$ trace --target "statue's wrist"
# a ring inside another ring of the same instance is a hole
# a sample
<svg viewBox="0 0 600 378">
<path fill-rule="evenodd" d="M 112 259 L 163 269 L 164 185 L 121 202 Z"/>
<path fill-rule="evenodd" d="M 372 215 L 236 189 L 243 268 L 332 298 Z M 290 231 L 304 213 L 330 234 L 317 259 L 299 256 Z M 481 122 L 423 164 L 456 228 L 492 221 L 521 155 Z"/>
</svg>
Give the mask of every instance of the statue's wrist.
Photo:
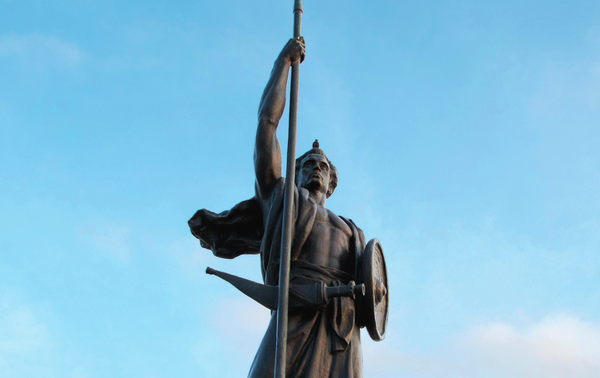
<svg viewBox="0 0 600 378">
<path fill-rule="evenodd" d="M 276 63 L 280 64 L 284 64 L 290 66 L 291 66 L 291 60 L 289 56 L 279 56 L 276 62 Z"/>
</svg>

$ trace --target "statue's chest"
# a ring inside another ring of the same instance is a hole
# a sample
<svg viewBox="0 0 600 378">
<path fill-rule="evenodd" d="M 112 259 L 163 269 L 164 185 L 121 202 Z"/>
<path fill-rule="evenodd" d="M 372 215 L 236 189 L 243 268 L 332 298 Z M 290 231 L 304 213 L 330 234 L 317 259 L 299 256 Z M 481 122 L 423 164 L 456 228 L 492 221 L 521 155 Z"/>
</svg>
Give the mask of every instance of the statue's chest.
<svg viewBox="0 0 600 378">
<path fill-rule="evenodd" d="M 314 223 L 306 241 L 304 244 L 300 253 L 299 259 L 316 264 L 346 271 L 350 266 L 350 246 L 351 231 L 347 225 L 337 216 L 332 216 L 323 208 L 323 212 L 317 211 Z"/>
</svg>

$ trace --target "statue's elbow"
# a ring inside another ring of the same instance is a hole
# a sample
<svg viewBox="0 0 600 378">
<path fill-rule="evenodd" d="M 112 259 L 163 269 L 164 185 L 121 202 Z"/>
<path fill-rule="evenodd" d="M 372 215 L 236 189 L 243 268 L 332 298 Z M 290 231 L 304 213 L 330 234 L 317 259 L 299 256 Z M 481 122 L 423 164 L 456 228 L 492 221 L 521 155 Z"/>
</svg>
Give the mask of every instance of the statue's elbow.
<svg viewBox="0 0 600 378">
<path fill-rule="evenodd" d="M 259 127 L 276 128 L 278 124 L 278 120 L 273 114 L 269 113 L 261 113 L 259 116 Z"/>
</svg>

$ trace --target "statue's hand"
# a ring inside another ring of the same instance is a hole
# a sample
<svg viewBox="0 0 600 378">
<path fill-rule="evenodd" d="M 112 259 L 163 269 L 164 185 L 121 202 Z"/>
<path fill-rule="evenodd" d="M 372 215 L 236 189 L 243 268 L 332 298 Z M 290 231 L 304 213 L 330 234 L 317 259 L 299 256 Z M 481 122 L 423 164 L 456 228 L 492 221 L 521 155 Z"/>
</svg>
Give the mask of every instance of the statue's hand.
<svg viewBox="0 0 600 378">
<path fill-rule="evenodd" d="M 305 42 L 303 37 L 299 37 L 297 38 L 293 38 L 289 40 L 282 50 L 280 54 L 280 58 L 287 60 L 291 64 L 299 60 L 302 62 L 304 61 L 306 52 L 305 47 Z"/>
</svg>

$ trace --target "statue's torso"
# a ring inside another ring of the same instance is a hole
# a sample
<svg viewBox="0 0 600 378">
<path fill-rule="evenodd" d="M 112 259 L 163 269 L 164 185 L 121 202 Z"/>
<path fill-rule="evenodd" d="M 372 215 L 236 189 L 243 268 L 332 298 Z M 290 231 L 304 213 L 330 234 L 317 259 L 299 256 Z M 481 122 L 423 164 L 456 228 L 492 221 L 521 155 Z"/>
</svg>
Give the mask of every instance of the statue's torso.
<svg viewBox="0 0 600 378">
<path fill-rule="evenodd" d="M 322 206 L 317 205 L 317 211 L 313 227 L 297 258 L 299 260 L 322 266 L 333 268 L 352 274 L 352 261 L 350 250 L 350 240 L 352 236 L 352 232 L 349 226 L 339 217 Z"/>
</svg>

